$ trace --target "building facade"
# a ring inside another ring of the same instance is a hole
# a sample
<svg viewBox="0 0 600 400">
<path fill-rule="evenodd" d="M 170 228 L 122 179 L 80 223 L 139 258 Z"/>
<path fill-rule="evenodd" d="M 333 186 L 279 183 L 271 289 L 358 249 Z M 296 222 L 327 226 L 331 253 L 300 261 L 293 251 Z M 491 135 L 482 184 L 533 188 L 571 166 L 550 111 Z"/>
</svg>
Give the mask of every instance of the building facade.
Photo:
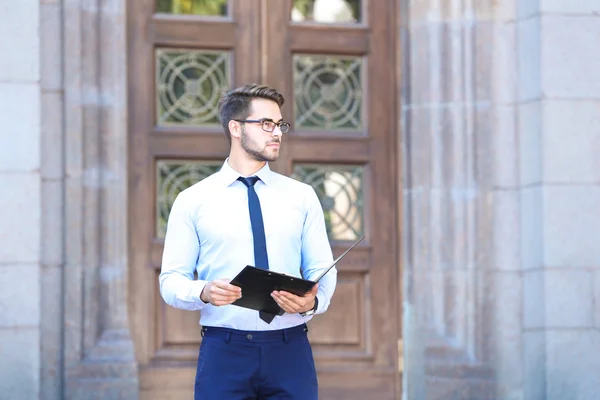
<svg viewBox="0 0 600 400">
<path fill-rule="evenodd" d="M 198 315 L 170 309 L 161 302 L 157 289 L 164 225 L 174 196 L 184 187 L 215 171 L 229 150 L 213 110 L 221 89 L 252 81 L 274 85 L 287 96 L 283 114 L 294 126 L 273 169 L 314 185 L 323 205 L 334 254 L 362 233 L 368 238 L 340 267 L 340 283 L 329 312 L 310 321 L 323 399 L 595 399 L 600 389 L 600 166 L 595 156 L 600 147 L 600 84 L 592 72 L 600 69 L 600 3 L 592 1 L 483 0 L 478 2 L 419 0 L 353 1 L 231 0 L 227 1 L 77 0 L 0 0 L 0 188 L 0 238 L 0 399 L 138 399 L 190 398 L 199 339 Z"/>
</svg>

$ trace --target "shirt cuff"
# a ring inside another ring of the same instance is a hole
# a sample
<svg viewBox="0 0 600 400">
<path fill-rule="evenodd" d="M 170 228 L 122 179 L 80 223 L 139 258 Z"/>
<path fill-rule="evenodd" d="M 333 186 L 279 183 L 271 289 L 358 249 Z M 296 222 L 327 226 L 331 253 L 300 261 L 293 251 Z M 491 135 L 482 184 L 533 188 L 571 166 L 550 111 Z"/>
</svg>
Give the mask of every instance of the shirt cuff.
<svg viewBox="0 0 600 400">
<path fill-rule="evenodd" d="M 198 303 L 201 308 L 202 308 L 210 303 L 206 303 L 200 298 L 201 294 L 205 287 L 208 283 L 208 281 L 197 280 L 197 286 L 196 291 L 197 289 L 197 296 L 196 296 Z"/>
<path fill-rule="evenodd" d="M 319 298 L 318 293 L 315 298 L 315 299 L 317 302 L 317 307 L 315 311 L 315 314 L 317 314 L 319 313 L 319 309 L 322 308 L 322 304 L 323 304 L 321 300 L 319 300 Z"/>
</svg>

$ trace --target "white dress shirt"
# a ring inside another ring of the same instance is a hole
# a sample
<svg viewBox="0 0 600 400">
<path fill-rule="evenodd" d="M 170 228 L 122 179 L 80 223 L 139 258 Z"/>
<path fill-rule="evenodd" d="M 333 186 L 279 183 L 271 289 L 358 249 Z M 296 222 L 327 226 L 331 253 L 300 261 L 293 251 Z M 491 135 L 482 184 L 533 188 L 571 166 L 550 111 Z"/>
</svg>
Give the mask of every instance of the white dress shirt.
<svg viewBox="0 0 600 400">
<path fill-rule="evenodd" d="M 223 278 L 233 279 L 246 265 L 254 265 L 254 246 L 248 204 L 247 187 L 236 178 L 242 176 L 231 168 L 226 160 L 220 171 L 181 192 L 177 197 L 170 212 L 165 239 L 161 273 L 159 277 L 161 295 L 167 304 L 177 308 L 189 310 L 201 310 L 200 324 L 204 326 L 216 326 L 244 330 L 276 330 L 299 325 L 313 318 L 287 313 L 277 316 L 269 325 L 260 319 L 257 311 L 232 305 L 218 307 L 202 302 L 200 295 L 205 285 L 212 280 Z M 254 185 L 261 204 L 270 270 L 311 280 L 316 277 L 334 261 L 326 230 L 323 212 L 316 193 L 311 186 L 274 172 L 266 165 L 255 174 L 261 179 Z M 335 266 L 319 282 L 317 314 L 326 312 L 336 286 L 337 272 Z M 194 270 L 199 278 L 194 280 Z"/>
</svg>

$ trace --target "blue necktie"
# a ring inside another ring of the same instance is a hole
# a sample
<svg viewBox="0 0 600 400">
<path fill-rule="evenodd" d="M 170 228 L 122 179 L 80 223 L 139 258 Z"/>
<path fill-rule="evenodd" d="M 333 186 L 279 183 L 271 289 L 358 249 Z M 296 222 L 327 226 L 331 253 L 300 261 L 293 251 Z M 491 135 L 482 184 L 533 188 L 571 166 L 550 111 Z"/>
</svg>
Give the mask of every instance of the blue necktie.
<svg viewBox="0 0 600 400">
<path fill-rule="evenodd" d="M 239 177 L 238 180 L 245 184 L 248 189 L 248 205 L 253 236 L 254 252 L 254 266 L 258 268 L 269 269 L 268 257 L 267 255 L 266 240 L 263 220 L 260 203 L 259 199 L 254 188 L 255 183 L 260 179 L 255 176 L 247 178 Z M 260 318 L 269 324 L 274 318 L 276 315 L 261 311 L 259 313 Z"/>
</svg>

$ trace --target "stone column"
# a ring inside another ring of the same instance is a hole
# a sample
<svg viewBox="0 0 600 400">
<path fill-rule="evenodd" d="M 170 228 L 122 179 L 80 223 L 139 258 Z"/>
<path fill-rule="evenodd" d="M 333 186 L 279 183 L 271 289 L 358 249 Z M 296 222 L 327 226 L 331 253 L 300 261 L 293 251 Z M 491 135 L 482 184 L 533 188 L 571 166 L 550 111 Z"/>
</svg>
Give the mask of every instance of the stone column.
<svg viewBox="0 0 600 400">
<path fill-rule="evenodd" d="M 64 168 L 64 134 L 63 130 L 64 114 L 62 27 L 62 6 L 60 0 L 51 0 L 40 3 L 41 76 L 42 168 L 42 240 L 41 244 L 42 260 L 41 290 L 42 294 L 41 347 L 41 366 L 40 399 L 63 399 L 64 387 L 64 372 L 62 363 L 63 349 L 63 299 L 64 287 L 63 283 L 65 231 L 64 216 L 64 183 L 65 179 Z"/>
<path fill-rule="evenodd" d="M 66 394 L 69 399 L 103 399 L 138 398 L 137 370 L 130 331 L 127 309 L 128 264 L 127 259 L 127 164 L 126 35 L 126 2 L 122 0 L 64 0 L 65 76 L 66 213 L 65 318 L 65 346 Z"/>
<path fill-rule="evenodd" d="M 492 399 L 494 388 L 488 342 L 491 320 L 489 291 L 492 250 L 492 166 L 491 157 L 493 122 L 493 54 L 490 42 L 493 38 L 492 1 L 475 2 L 431 0 L 408 1 L 404 14 L 404 88 L 402 105 L 403 126 L 405 201 L 405 281 L 407 286 L 405 299 L 406 371 L 405 388 L 408 399 Z"/>
</svg>

